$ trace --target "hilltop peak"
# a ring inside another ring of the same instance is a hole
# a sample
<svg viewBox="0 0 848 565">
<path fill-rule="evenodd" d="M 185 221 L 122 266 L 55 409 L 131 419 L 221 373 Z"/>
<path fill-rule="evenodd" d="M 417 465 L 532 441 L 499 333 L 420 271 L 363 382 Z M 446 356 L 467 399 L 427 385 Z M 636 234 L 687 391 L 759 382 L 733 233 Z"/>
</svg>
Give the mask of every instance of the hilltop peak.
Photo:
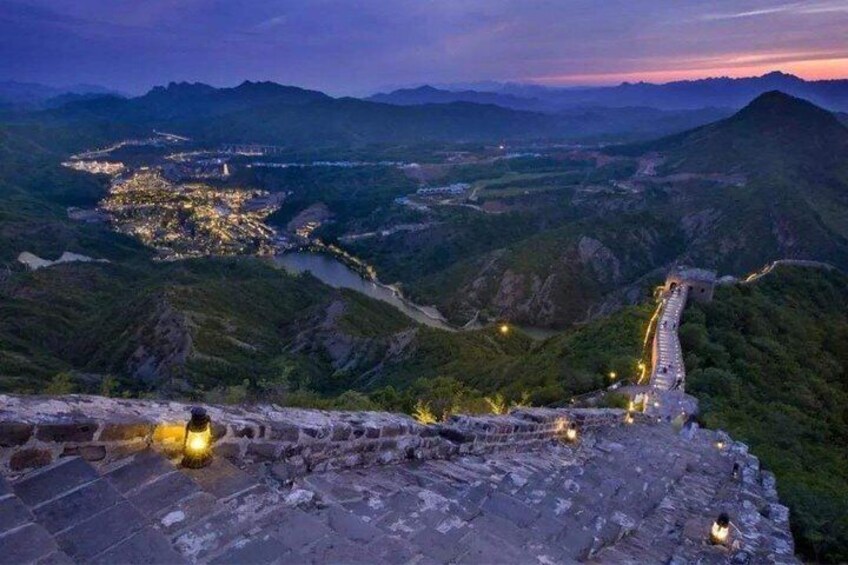
<svg viewBox="0 0 848 565">
<path fill-rule="evenodd" d="M 744 172 L 754 175 L 781 174 L 805 170 L 824 175 L 841 167 L 848 149 L 848 131 L 832 113 L 809 102 L 774 89 L 758 96 L 736 114 L 724 120 L 647 144 L 647 148 L 668 154 L 670 165 L 674 170 L 692 172 Z"/>
</svg>

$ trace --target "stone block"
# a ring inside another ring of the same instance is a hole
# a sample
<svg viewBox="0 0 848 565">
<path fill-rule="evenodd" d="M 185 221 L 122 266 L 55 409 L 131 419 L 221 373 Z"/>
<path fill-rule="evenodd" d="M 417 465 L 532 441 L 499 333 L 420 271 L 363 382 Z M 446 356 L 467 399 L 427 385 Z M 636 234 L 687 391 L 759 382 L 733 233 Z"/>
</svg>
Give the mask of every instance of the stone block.
<svg viewBox="0 0 848 565">
<path fill-rule="evenodd" d="M 216 457 L 209 466 L 199 469 L 183 469 L 182 472 L 195 481 L 201 489 L 212 494 L 220 499 L 228 498 L 244 491 L 258 484 L 257 480 L 221 457 Z"/>
<path fill-rule="evenodd" d="M 37 521 L 53 534 L 69 528 L 118 503 L 120 499 L 119 493 L 105 479 L 100 479 L 79 489 L 72 491 L 41 506 L 37 507 L 34 511 Z"/>
<path fill-rule="evenodd" d="M 13 532 L 0 537 L 0 559 L 4 563 L 14 564 L 31 563 L 56 551 L 56 544 L 48 532 L 41 526 L 34 524 L 30 524 Z"/>
<path fill-rule="evenodd" d="M 127 539 L 143 526 L 142 516 L 129 504 L 121 503 L 93 516 L 58 535 L 56 539 L 61 549 L 76 561 L 89 561 L 103 551 Z"/>
<path fill-rule="evenodd" d="M 208 493 L 200 492 L 176 503 L 173 507 L 161 513 L 154 524 L 155 527 L 166 535 L 170 537 L 195 525 L 213 515 L 217 514 L 223 507 L 216 498 Z"/>
<path fill-rule="evenodd" d="M 102 445 L 85 445 L 81 446 L 68 446 L 63 449 L 61 457 L 78 456 L 87 461 L 93 461 L 91 462 L 102 461 L 106 456 L 106 447 Z"/>
<path fill-rule="evenodd" d="M 0 447 L 11 447 L 25 444 L 31 438 L 33 431 L 33 426 L 28 424 L 15 423 L 11 422 L 0 422 Z"/>
<path fill-rule="evenodd" d="M 186 559 L 175 551 L 163 534 L 151 528 L 147 527 L 89 561 L 93 564 L 112 565 L 122 563 L 148 563 L 175 564 L 187 563 Z"/>
<path fill-rule="evenodd" d="M 0 536 L 13 529 L 32 521 L 32 515 L 17 497 L 8 497 L 0 500 Z"/>
<path fill-rule="evenodd" d="M 28 506 L 33 507 L 56 497 L 64 493 L 97 479 L 98 475 L 90 464 L 79 458 L 64 459 L 54 466 L 29 476 L 17 482 L 12 485 L 15 492 Z"/>
<path fill-rule="evenodd" d="M 154 428 L 152 424 L 144 423 L 106 423 L 101 430 L 99 441 L 115 441 L 146 440 L 152 436 Z"/>
<path fill-rule="evenodd" d="M 21 471 L 43 467 L 51 463 L 52 459 L 52 455 L 49 450 L 37 448 L 29 448 L 19 450 L 12 455 L 9 461 L 9 466 L 12 471 Z"/>
<path fill-rule="evenodd" d="M 41 441 L 62 443 L 69 442 L 87 442 L 92 440 L 97 429 L 98 425 L 94 422 L 67 422 L 69 423 L 41 424 L 37 427 L 36 434 L 36 438 Z"/>
<path fill-rule="evenodd" d="M 151 482 L 161 476 L 172 472 L 175 468 L 173 464 L 160 454 L 152 451 L 145 451 L 136 455 L 126 464 L 113 470 L 106 475 L 107 479 L 116 487 L 119 492 L 125 493 L 141 487 Z"/>
<path fill-rule="evenodd" d="M 443 427 L 439 429 L 439 435 L 444 438 L 455 443 L 469 443 L 475 441 L 475 434 L 467 431 L 451 427 Z"/>
<path fill-rule="evenodd" d="M 252 442 L 247 445 L 247 455 L 255 458 L 269 460 L 276 460 L 279 456 L 282 447 L 280 444 L 268 442 Z"/>
<path fill-rule="evenodd" d="M 350 427 L 343 425 L 337 425 L 333 426 L 331 440 L 337 442 L 342 441 L 346 441 L 352 436 L 352 431 Z"/>
<path fill-rule="evenodd" d="M 279 562 L 282 558 L 283 562 L 290 561 L 284 557 L 291 551 L 282 541 L 268 534 L 264 534 L 257 536 L 246 537 L 235 541 L 228 549 L 210 563 L 214 565 L 225 565 L 238 564 L 242 565 L 263 564 Z"/>
<path fill-rule="evenodd" d="M 179 471 L 174 471 L 169 474 L 164 475 L 148 484 L 128 500 L 145 516 L 153 516 L 178 506 L 185 499 L 194 494 L 199 492 L 198 486 L 190 479 Z"/>
<path fill-rule="evenodd" d="M 269 431 L 270 438 L 276 440 L 288 442 L 298 442 L 300 435 L 300 430 L 297 426 L 275 423 L 273 423 Z"/>
</svg>

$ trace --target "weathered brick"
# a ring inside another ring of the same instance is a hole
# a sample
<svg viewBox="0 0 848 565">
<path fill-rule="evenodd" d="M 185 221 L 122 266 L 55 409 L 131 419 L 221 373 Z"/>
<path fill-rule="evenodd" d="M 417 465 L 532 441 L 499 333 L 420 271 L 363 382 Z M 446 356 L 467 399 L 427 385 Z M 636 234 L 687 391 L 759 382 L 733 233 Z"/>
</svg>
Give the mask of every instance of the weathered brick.
<svg viewBox="0 0 848 565">
<path fill-rule="evenodd" d="M 103 426 L 99 437 L 100 441 L 124 441 L 149 438 L 153 433 L 154 425 L 147 423 L 108 423 Z"/>
<path fill-rule="evenodd" d="M 31 563 L 55 551 L 56 545 L 49 533 L 40 526 L 35 524 L 30 524 L 7 535 L 0 537 L 0 558 L 5 563 Z"/>
<path fill-rule="evenodd" d="M 0 500 L 0 535 L 15 528 L 32 521 L 32 517 L 26 508 L 17 497 L 7 497 Z"/>
<path fill-rule="evenodd" d="M 81 457 L 87 461 L 100 461 L 106 458 L 106 447 L 102 445 L 85 445 L 81 446 L 69 446 L 64 448 L 61 457 L 76 456 Z"/>
<path fill-rule="evenodd" d="M 273 424 L 270 430 L 270 435 L 271 439 L 290 442 L 297 442 L 300 436 L 300 431 L 298 427 L 290 425 L 280 424 Z"/>
<path fill-rule="evenodd" d="M 42 424 L 38 426 L 36 433 L 37 439 L 47 442 L 86 442 L 92 440 L 97 429 L 98 425 L 93 422 L 68 422 L 70 423 L 47 424 Z"/>
<path fill-rule="evenodd" d="M 347 426 L 337 426 L 339 425 L 333 427 L 331 439 L 333 441 L 344 441 L 348 440 L 351 436 L 352 432 L 351 428 Z"/>
<path fill-rule="evenodd" d="M 29 476 L 13 485 L 16 494 L 29 506 L 33 507 L 77 488 L 82 485 L 97 479 L 98 475 L 90 464 L 79 458 L 61 460 L 54 466 L 41 472 Z"/>
<path fill-rule="evenodd" d="M 214 455 L 228 459 L 239 459 L 242 454 L 242 446 L 236 443 L 228 443 L 215 444 L 213 451 Z"/>
<path fill-rule="evenodd" d="M 100 479 L 55 499 L 44 505 L 38 507 L 34 512 L 39 524 L 43 525 L 48 531 L 55 533 L 71 527 L 93 515 L 113 506 L 119 502 L 120 495 L 107 481 Z"/>
<path fill-rule="evenodd" d="M 52 456 L 50 450 L 35 448 L 27 448 L 15 452 L 10 459 L 9 464 L 11 471 L 22 471 L 28 469 L 42 467 L 49 464 L 52 460 Z"/>
<path fill-rule="evenodd" d="M 28 424 L 5 422 L 0 422 L 0 447 L 11 447 L 25 444 L 29 440 L 32 435 L 33 430 L 33 426 Z"/>
<path fill-rule="evenodd" d="M 273 460 L 278 458 L 281 448 L 280 444 L 267 442 L 250 442 L 247 447 L 247 454 L 250 455 L 265 459 Z"/>
<path fill-rule="evenodd" d="M 88 561 L 99 553 L 127 538 L 142 527 L 143 522 L 141 516 L 131 505 L 124 503 L 115 506 L 80 523 L 58 536 L 57 540 L 62 550 L 77 561 Z"/>
</svg>

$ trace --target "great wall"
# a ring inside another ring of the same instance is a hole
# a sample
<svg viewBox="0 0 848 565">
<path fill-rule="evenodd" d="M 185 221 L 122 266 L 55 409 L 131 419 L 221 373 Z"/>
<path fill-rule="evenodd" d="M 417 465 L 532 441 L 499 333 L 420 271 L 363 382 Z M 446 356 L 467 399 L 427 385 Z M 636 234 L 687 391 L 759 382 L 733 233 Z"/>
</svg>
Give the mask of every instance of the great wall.
<svg viewBox="0 0 848 565">
<path fill-rule="evenodd" d="M 212 425 L 214 459 L 208 467 L 192 470 L 179 465 L 190 406 L 179 403 L 72 395 L 62 397 L 0 396 L 0 563 L 658 563 L 795 563 L 788 511 L 778 500 L 775 479 L 746 448 L 723 432 L 701 429 L 689 416 L 697 412 L 697 402 L 685 393 L 685 376 L 676 329 L 685 303 L 698 283 L 667 285 L 654 334 L 653 363 L 649 382 L 628 392 L 641 398 L 645 411 L 583 408 L 520 408 L 499 416 L 455 416 L 440 424 L 422 425 L 406 415 L 370 412 L 328 412 L 270 406 L 206 406 Z M 725 512 L 731 521 L 725 543 L 710 543 L 712 523 Z"/>
</svg>

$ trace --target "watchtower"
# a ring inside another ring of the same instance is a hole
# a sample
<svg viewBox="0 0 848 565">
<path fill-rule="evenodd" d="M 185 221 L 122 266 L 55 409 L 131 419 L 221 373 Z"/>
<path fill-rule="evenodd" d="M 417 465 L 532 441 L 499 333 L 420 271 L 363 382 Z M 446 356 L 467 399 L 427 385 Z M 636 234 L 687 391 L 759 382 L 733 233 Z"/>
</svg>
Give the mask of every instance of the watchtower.
<svg viewBox="0 0 848 565">
<path fill-rule="evenodd" d="M 703 269 L 688 267 L 678 267 L 671 271 L 667 277 L 665 285 L 665 292 L 671 292 L 678 287 L 686 287 L 688 290 L 688 298 L 703 302 L 709 302 L 712 300 L 717 277 L 715 272 Z"/>
</svg>

